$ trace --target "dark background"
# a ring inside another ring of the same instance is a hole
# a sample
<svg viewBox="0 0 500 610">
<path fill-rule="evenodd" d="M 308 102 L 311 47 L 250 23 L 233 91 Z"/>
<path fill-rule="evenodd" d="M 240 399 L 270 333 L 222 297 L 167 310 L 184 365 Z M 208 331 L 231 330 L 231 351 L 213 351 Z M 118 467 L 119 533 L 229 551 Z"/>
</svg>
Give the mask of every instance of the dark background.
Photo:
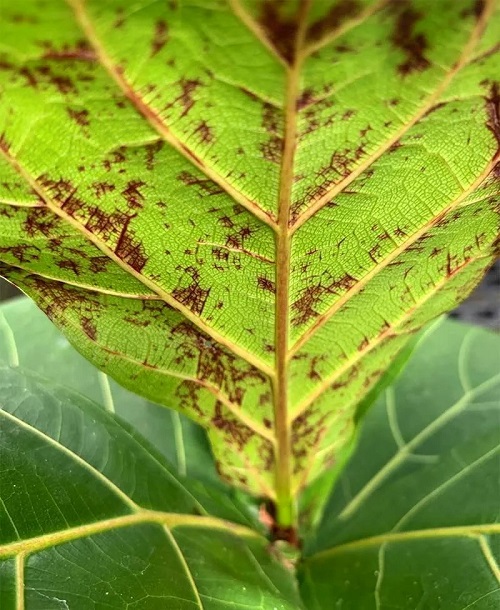
<svg viewBox="0 0 500 610">
<path fill-rule="evenodd" d="M 488 327 L 500 332 L 500 262 L 497 262 L 491 269 L 477 289 L 464 303 L 451 313 L 452 317 L 460 319 L 467 322 Z M 18 294 L 16 290 L 4 280 L 0 278 L 0 302 Z"/>
</svg>

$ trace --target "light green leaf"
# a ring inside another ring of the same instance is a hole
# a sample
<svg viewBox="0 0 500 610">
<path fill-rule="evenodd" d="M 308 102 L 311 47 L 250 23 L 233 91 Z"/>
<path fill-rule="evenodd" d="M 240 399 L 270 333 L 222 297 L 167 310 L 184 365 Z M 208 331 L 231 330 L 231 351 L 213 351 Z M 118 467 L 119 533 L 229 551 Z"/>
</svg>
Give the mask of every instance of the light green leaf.
<svg viewBox="0 0 500 610">
<path fill-rule="evenodd" d="M 498 4 L 495 0 L 318 1 L 218 0 L 191 1 L 55 0 L 40 10 L 37 0 L 24 0 L 2 10 L 0 62 L 0 271 L 39 303 L 83 355 L 130 390 L 185 413 L 207 429 L 221 473 L 233 483 L 277 501 L 279 521 L 286 526 L 294 522 L 294 498 L 334 460 L 353 436 L 355 405 L 381 375 L 412 333 L 467 295 L 493 259 L 498 226 L 499 93 Z"/>
<path fill-rule="evenodd" d="M 479 329 L 446 322 L 427 335 L 402 375 L 385 393 L 365 419 L 358 448 L 339 480 L 325 510 L 322 523 L 306 544 L 305 559 L 300 572 L 302 592 L 309 610 L 351 609 L 454 610 L 494 610 L 500 601 L 500 526 L 498 519 L 500 460 L 500 337 Z"/>
<path fill-rule="evenodd" d="M 280 610 L 296 610 L 300 606 L 291 576 L 267 551 L 267 541 L 252 529 L 207 514 L 205 507 L 186 482 L 178 479 L 165 462 L 149 448 L 147 444 L 102 409 L 82 396 L 13 369 L 0 368 L 0 599 L 2 610 L 41 609 L 82 610 L 132 607 L 147 610 L 174 608 L 181 610 L 215 610 L 276 608 Z"/>
</svg>

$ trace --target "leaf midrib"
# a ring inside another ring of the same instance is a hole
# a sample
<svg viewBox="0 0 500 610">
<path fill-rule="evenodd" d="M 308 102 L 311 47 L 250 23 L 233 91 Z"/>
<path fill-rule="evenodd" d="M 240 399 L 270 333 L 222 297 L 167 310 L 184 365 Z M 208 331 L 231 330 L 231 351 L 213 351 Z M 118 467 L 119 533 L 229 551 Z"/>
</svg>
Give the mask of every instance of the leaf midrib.
<svg viewBox="0 0 500 610">
<path fill-rule="evenodd" d="M 157 524 L 167 526 L 170 530 L 179 527 L 205 528 L 228 532 L 240 536 L 265 540 L 259 533 L 247 527 L 214 517 L 207 516 L 189 515 L 148 510 L 142 510 L 134 513 L 102 520 L 37 536 L 20 541 L 0 545 L 0 558 L 4 559 L 22 553 L 32 553 L 61 544 L 111 530 L 144 524 Z"/>
<path fill-rule="evenodd" d="M 500 534 L 500 523 L 491 523 L 489 524 L 476 524 L 464 526 L 454 526 L 435 528 L 429 528 L 417 530 L 410 530 L 403 532 L 390 532 L 340 544 L 329 549 L 317 553 L 307 558 L 304 562 L 309 563 L 338 555 L 343 553 L 366 549 L 371 547 L 393 542 L 402 542 L 414 540 L 423 540 L 437 538 L 463 537 L 478 538 L 482 535 L 487 534 Z"/>
</svg>

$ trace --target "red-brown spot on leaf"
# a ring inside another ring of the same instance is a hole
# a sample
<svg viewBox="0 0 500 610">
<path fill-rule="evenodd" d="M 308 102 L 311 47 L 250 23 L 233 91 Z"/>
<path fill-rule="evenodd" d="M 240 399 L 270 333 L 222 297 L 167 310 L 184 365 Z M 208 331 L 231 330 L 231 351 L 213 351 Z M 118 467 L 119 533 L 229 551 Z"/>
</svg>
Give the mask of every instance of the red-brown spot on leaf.
<svg viewBox="0 0 500 610">
<path fill-rule="evenodd" d="M 95 341 L 97 337 L 97 329 L 95 324 L 93 320 L 89 317 L 81 317 L 81 324 L 83 332 L 93 341 Z"/>
<path fill-rule="evenodd" d="M 168 28 L 167 23 L 163 20 L 158 20 L 155 24 L 155 28 L 153 40 L 151 46 L 151 57 L 153 57 L 160 52 L 168 41 Z"/>
<path fill-rule="evenodd" d="M 191 281 L 190 285 L 177 287 L 172 293 L 172 296 L 179 302 L 198 315 L 202 314 L 207 300 L 210 293 L 210 288 L 205 289 L 200 286 L 200 275 L 198 270 L 194 267 L 187 267 L 185 270 L 186 274 L 190 277 Z"/>
<path fill-rule="evenodd" d="M 84 40 L 78 40 L 74 46 L 72 46 L 65 44 L 60 48 L 54 47 L 52 41 L 43 42 L 42 45 L 46 49 L 42 57 L 43 59 L 52 60 L 72 60 L 92 62 L 97 61 L 97 57 L 93 48 Z"/>
<path fill-rule="evenodd" d="M 324 36 L 337 29 L 348 19 L 356 16 L 359 9 L 359 4 L 357 0 L 339 0 L 328 12 L 325 16 L 311 24 L 307 33 L 307 39 L 310 41 L 314 41 L 323 38 Z"/>
<path fill-rule="evenodd" d="M 275 293 L 275 286 L 274 282 L 264 277 L 258 277 L 257 280 L 258 286 L 260 289 L 268 291 L 272 293 Z"/>
<path fill-rule="evenodd" d="M 132 180 L 127 183 L 125 189 L 121 193 L 127 202 L 129 208 L 134 210 L 139 209 L 143 207 L 144 196 L 140 193 L 140 188 L 146 184 L 146 183 L 140 180 Z"/>
<path fill-rule="evenodd" d="M 408 0 L 402 0 L 391 5 L 397 13 L 394 29 L 391 38 L 394 45 L 403 51 L 406 56 L 406 60 L 398 66 L 398 70 L 401 75 L 405 76 L 416 71 L 423 71 L 429 67 L 430 63 L 425 56 L 428 44 L 423 34 L 415 31 L 418 23 L 422 17 L 420 13 L 414 10 Z"/>
<path fill-rule="evenodd" d="M 488 118 L 487 127 L 491 131 L 497 142 L 497 151 L 500 150 L 500 91 L 498 82 L 493 82 L 490 86 L 489 96 L 486 98 Z"/>
<path fill-rule="evenodd" d="M 292 17 L 281 15 L 279 4 L 273 0 L 263 0 L 259 21 L 268 38 L 278 53 L 283 59 L 289 63 L 293 63 L 296 36 L 298 24 L 296 15 Z"/>
<path fill-rule="evenodd" d="M 196 129 L 194 130 L 194 134 L 197 134 L 200 139 L 201 143 L 211 143 L 214 139 L 213 131 L 206 121 L 201 121 L 198 125 Z"/>
</svg>

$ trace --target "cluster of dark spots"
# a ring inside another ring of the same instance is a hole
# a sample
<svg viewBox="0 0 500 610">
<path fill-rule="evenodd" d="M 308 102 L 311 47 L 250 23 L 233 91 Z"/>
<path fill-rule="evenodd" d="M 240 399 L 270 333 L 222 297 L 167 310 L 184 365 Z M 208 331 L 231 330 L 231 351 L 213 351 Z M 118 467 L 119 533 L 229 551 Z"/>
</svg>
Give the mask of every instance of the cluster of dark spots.
<svg viewBox="0 0 500 610">
<path fill-rule="evenodd" d="M 313 381 L 321 381 L 322 377 L 318 370 L 318 367 L 322 361 L 326 360 L 326 355 L 317 355 L 313 357 L 309 360 L 309 369 L 307 373 L 308 378 Z"/>
<path fill-rule="evenodd" d="M 279 4 L 273 0 L 263 0 L 261 8 L 261 12 L 258 19 L 267 37 L 277 52 L 287 63 L 291 64 L 294 59 L 296 37 L 298 25 L 298 16 L 289 17 L 281 14 Z"/>
<path fill-rule="evenodd" d="M 313 89 L 309 88 L 305 88 L 301 93 L 296 102 L 296 110 L 299 111 L 308 106 L 314 104 L 316 100 Z"/>
<path fill-rule="evenodd" d="M 83 128 L 85 134 L 89 132 L 84 128 L 88 128 L 90 124 L 89 117 L 89 111 L 85 109 L 78 110 L 71 108 L 67 108 L 66 110 L 69 117 L 79 126 Z"/>
<path fill-rule="evenodd" d="M 356 284 L 357 279 L 346 273 L 343 277 L 325 284 L 320 283 L 313 286 L 309 286 L 301 290 L 301 295 L 297 300 L 292 303 L 292 316 L 291 323 L 295 326 L 300 326 L 306 324 L 320 315 L 316 308 L 323 300 L 326 295 L 338 295 L 348 291 Z"/>
<path fill-rule="evenodd" d="M 103 256 L 98 256 L 89 258 L 89 267 L 91 272 L 96 274 L 105 272 L 110 261 L 109 257 Z"/>
<path fill-rule="evenodd" d="M 54 71 L 51 65 L 46 64 L 37 67 L 35 70 L 37 74 L 36 78 L 27 68 L 24 68 L 20 71 L 30 84 L 36 88 L 43 83 L 48 83 L 57 89 L 62 95 L 66 95 L 77 92 L 74 80 L 68 76 L 68 74 L 63 71 L 59 73 Z"/>
<path fill-rule="evenodd" d="M 0 253 L 9 255 L 16 259 L 20 263 L 30 263 L 39 260 L 41 252 L 42 251 L 38 248 L 29 244 L 18 244 L 14 246 L 8 246 L 0 248 Z"/>
<path fill-rule="evenodd" d="M 151 52 L 150 56 L 153 57 L 159 53 L 163 48 L 168 41 L 168 26 L 165 20 L 158 20 L 155 24 L 154 34 L 153 39 L 151 45 Z"/>
<path fill-rule="evenodd" d="M 257 283 L 259 288 L 263 290 L 268 291 L 272 293 L 275 293 L 276 289 L 275 287 L 275 283 L 269 279 L 268 278 L 259 276 L 257 279 Z"/>
<path fill-rule="evenodd" d="M 303 468 L 302 461 L 310 456 L 310 450 L 316 448 L 327 431 L 326 421 L 330 414 L 326 413 L 314 421 L 312 408 L 295 419 L 292 429 L 292 450 L 295 461 L 293 470 L 294 474 L 300 473 Z"/>
<path fill-rule="evenodd" d="M 205 305 L 210 293 L 210 288 L 205 289 L 200 286 L 200 274 L 197 268 L 190 266 L 184 269 L 185 274 L 190 278 L 191 282 L 186 286 L 179 286 L 173 290 L 172 295 L 177 301 L 185 306 L 197 315 L 202 315 Z"/>
<path fill-rule="evenodd" d="M 234 443 L 239 451 L 243 450 L 245 446 L 248 442 L 255 434 L 252 430 L 240 422 L 233 416 L 230 415 L 225 407 L 218 400 L 215 405 L 214 414 L 211 420 L 211 424 L 224 433 L 231 442 Z"/>
<path fill-rule="evenodd" d="M 112 183 L 101 181 L 99 182 L 94 182 L 91 186 L 94 192 L 94 196 L 99 199 L 104 196 L 108 193 L 115 191 L 115 185 Z"/>
<path fill-rule="evenodd" d="M 307 32 L 307 41 L 314 41 L 322 39 L 323 37 L 336 30 L 347 20 L 357 16 L 359 9 L 359 2 L 356 0 L 339 0 L 328 12 L 325 16 L 311 24 Z"/>
<path fill-rule="evenodd" d="M 128 214 L 122 211 L 108 212 L 94 206 L 88 208 L 88 217 L 85 223 L 85 228 L 91 233 L 98 236 L 106 242 L 109 248 L 114 243 L 114 252 L 118 258 L 127 264 L 135 271 L 140 273 L 146 264 L 148 259 L 141 241 L 137 240 L 130 226 L 131 221 L 136 217 L 136 214 Z"/>
<path fill-rule="evenodd" d="M 95 341 L 97 337 L 97 328 L 92 318 L 82 316 L 81 321 L 81 326 L 84 333 L 93 341 Z"/>
<path fill-rule="evenodd" d="M 210 179 L 196 176 L 188 171 L 184 170 L 177 176 L 177 179 L 187 186 L 192 186 L 197 187 L 197 191 L 200 197 L 205 197 L 208 195 L 218 195 L 223 193 L 222 188 Z"/>
<path fill-rule="evenodd" d="M 184 321 L 173 328 L 171 333 L 176 349 L 175 364 L 182 364 L 188 361 L 196 362 L 196 378 L 207 387 L 219 388 L 233 404 L 242 405 L 246 392 L 253 387 L 260 389 L 263 387 L 268 388 L 268 381 L 262 373 L 249 365 L 238 363 L 236 357 L 207 335 L 194 327 L 191 323 Z M 241 429 L 233 427 L 222 412 L 223 406 L 215 414 L 218 423 L 213 422 L 220 429 L 224 429 L 228 434 L 242 440 L 240 434 L 241 430 L 248 430 L 244 425 Z M 189 411 L 194 410 L 204 417 L 199 407 L 198 392 L 191 391 L 187 397 L 190 404 L 183 405 Z M 235 421 L 234 425 L 241 425 Z"/>
<path fill-rule="evenodd" d="M 141 187 L 146 185 L 146 183 L 140 180 L 132 180 L 127 183 L 125 188 L 121 191 L 121 195 L 123 196 L 127 203 L 128 208 L 132 210 L 137 210 L 143 207 L 144 197 L 141 193 L 140 190 Z"/>
<path fill-rule="evenodd" d="M 50 60 L 62 61 L 71 60 L 93 62 L 97 61 L 97 57 L 93 48 L 89 45 L 87 41 L 82 39 L 78 41 L 72 46 L 65 44 L 60 48 L 54 47 L 52 41 L 43 41 L 41 44 L 45 50 L 41 59 Z"/>
<path fill-rule="evenodd" d="M 74 217 L 85 208 L 85 203 L 80 199 L 76 197 L 77 188 L 68 180 L 61 178 L 57 180 L 52 179 L 44 174 L 38 177 L 39 184 L 45 189 L 52 200 L 57 204 L 68 214 L 73 217 Z"/>
<path fill-rule="evenodd" d="M 84 136 L 89 137 L 89 132 L 88 127 L 90 126 L 89 111 L 84 109 L 82 110 L 76 110 L 73 108 L 66 108 L 69 118 L 77 124 L 81 129 Z"/>
<path fill-rule="evenodd" d="M 76 276 L 80 275 L 80 267 L 76 261 L 72 259 L 60 259 L 56 264 L 60 269 L 72 272 Z"/>
<path fill-rule="evenodd" d="M 149 144 L 145 146 L 145 150 L 146 160 L 145 158 L 146 165 L 146 169 L 150 171 L 154 169 L 155 165 L 155 159 L 158 152 L 162 149 L 164 145 L 163 141 L 159 140 Z"/>
<path fill-rule="evenodd" d="M 497 152 L 500 151 L 500 90 L 498 81 L 490 84 L 489 95 L 486 99 L 486 106 L 488 117 L 487 126 L 497 141 Z"/>
<path fill-rule="evenodd" d="M 280 163 L 283 150 L 284 141 L 282 135 L 281 122 L 282 116 L 281 111 L 270 104 L 264 102 L 262 117 L 262 126 L 269 136 L 267 142 L 262 142 L 259 146 L 264 158 L 269 161 L 278 164 Z"/>
<path fill-rule="evenodd" d="M 202 143 L 206 143 L 206 144 L 210 143 L 214 140 L 214 136 L 212 128 L 208 124 L 207 122 L 203 120 L 197 126 L 193 133 L 197 135 Z"/>
<path fill-rule="evenodd" d="M 323 110 L 331 108 L 334 104 L 333 98 L 329 97 L 321 98 L 320 93 L 313 101 L 313 105 L 304 103 L 302 111 L 302 117 L 305 123 L 305 127 L 301 129 L 298 135 L 299 140 L 304 137 L 304 136 L 317 130 L 322 126 L 326 127 L 332 125 L 337 117 L 337 113 L 331 113 L 325 118 L 322 117 Z M 326 85 L 323 92 L 327 93 L 328 86 Z"/>
<path fill-rule="evenodd" d="M 482 17 L 486 7 L 486 0 L 475 0 L 473 4 L 462 11 L 461 14 L 462 17 L 473 17 L 478 20 Z"/>
<path fill-rule="evenodd" d="M 58 282 L 43 279 L 36 276 L 30 276 L 29 281 L 33 286 L 42 299 L 42 307 L 50 319 L 62 323 L 67 323 L 69 317 L 67 310 L 75 313 L 79 318 L 80 324 L 84 333 L 90 338 L 95 338 L 95 329 L 90 321 L 96 318 L 102 307 L 101 303 L 96 299 L 89 297 L 88 294 L 84 294 L 77 290 L 65 286 Z"/>
<path fill-rule="evenodd" d="M 427 41 L 424 35 L 415 31 L 418 24 L 422 18 L 422 14 L 414 10 L 408 0 L 401 0 L 398 2 L 393 3 L 388 6 L 396 13 L 395 23 L 391 39 L 392 43 L 406 55 L 406 60 L 398 65 L 398 71 L 403 77 L 417 71 L 422 71 L 430 67 L 430 63 L 425 56 L 428 45 Z"/>
<path fill-rule="evenodd" d="M 269 472 L 273 469 L 275 462 L 275 454 L 274 449 L 271 443 L 267 441 L 261 441 L 258 447 L 258 454 L 261 462 L 261 466 L 259 466 L 259 471 L 261 468 L 263 472 Z"/>
<path fill-rule="evenodd" d="M 188 79 L 183 77 L 175 84 L 180 88 L 180 92 L 172 101 L 165 105 L 164 111 L 175 109 L 179 104 L 182 109 L 179 119 L 188 115 L 196 102 L 194 95 L 198 88 L 202 86 L 202 83 L 200 79 Z"/>
<path fill-rule="evenodd" d="M 126 160 L 126 158 L 123 147 L 120 148 L 111 152 L 108 157 L 103 160 L 102 165 L 105 170 L 110 172 L 114 165 L 119 165 L 123 164 Z"/>
<path fill-rule="evenodd" d="M 224 227 L 230 229 L 234 227 L 234 223 L 230 217 L 226 216 L 219 218 L 218 223 Z"/>
<path fill-rule="evenodd" d="M 61 222 L 58 217 L 45 208 L 30 208 L 27 212 L 26 217 L 21 227 L 28 237 L 33 238 L 39 236 L 40 234 L 46 237 L 50 237 L 61 225 Z"/>
<path fill-rule="evenodd" d="M 242 250 L 246 249 L 245 248 L 245 240 L 252 236 L 254 230 L 250 227 L 244 226 L 239 228 L 236 232 L 229 234 L 226 239 L 226 246 L 230 248 Z"/>
</svg>

